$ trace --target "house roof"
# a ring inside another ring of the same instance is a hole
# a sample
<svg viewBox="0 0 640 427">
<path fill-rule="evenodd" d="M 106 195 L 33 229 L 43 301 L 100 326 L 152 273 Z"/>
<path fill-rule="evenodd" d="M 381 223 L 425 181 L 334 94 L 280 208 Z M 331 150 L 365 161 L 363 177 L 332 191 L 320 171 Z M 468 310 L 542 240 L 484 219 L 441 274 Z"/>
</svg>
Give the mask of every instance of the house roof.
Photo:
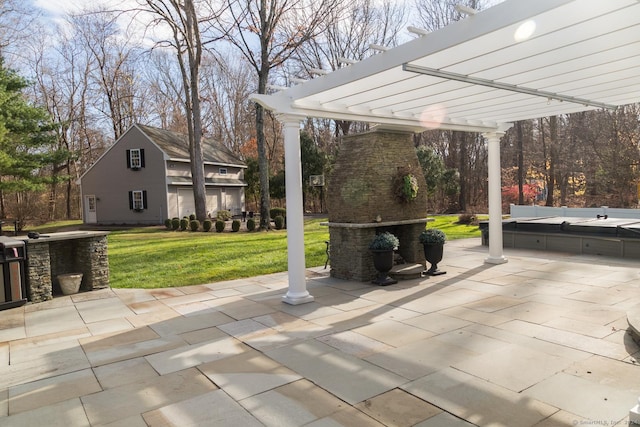
<svg viewBox="0 0 640 427">
<path fill-rule="evenodd" d="M 362 121 L 419 131 L 432 128 L 474 131 L 504 130 L 514 121 L 603 108 L 611 108 L 640 101 L 640 0 L 507 0 L 499 4 L 437 30 L 353 64 L 270 95 L 252 94 L 252 99 L 278 114 Z"/>
<path fill-rule="evenodd" d="M 177 160 L 190 161 L 188 135 L 145 125 L 137 124 L 136 126 L 144 133 L 163 151 L 173 160 Z M 230 165 L 244 167 L 245 163 L 225 146 L 218 142 L 203 138 L 202 143 L 203 158 L 205 162 L 223 165 Z"/>
</svg>

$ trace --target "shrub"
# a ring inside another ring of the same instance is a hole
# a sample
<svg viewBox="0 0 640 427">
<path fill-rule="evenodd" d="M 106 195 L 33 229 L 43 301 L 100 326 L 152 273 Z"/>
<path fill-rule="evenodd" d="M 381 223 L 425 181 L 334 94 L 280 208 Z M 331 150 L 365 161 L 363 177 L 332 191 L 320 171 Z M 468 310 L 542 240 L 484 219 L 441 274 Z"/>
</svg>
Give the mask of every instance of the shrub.
<svg viewBox="0 0 640 427">
<path fill-rule="evenodd" d="M 172 220 L 168 218 L 164 221 L 164 223 L 165 227 L 169 230 L 171 230 L 173 226 L 172 225 Z"/>
<path fill-rule="evenodd" d="M 226 210 L 221 210 L 217 212 L 216 217 L 219 220 L 226 221 L 231 219 L 232 217 L 232 215 L 230 211 Z"/>
<path fill-rule="evenodd" d="M 375 250 L 396 250 L 399 245 L 399 239 L 393 234 L 389 232 L 384 232 L 376 235 L 370 244 L 368 249 Z"/>
<path fill-rule="evenodd" d="M 185 217 L 180 220 L 180 229 L 181 231 L 185 231 L 188 228 L 189 224 L 189 220 Z"/>
<path fill-rule="evenodd" d="M 180 226 L 180 219 L 176 217 L 173 217 L 171 221 L 173 231 L 174 230 L 178 230 Z"/>
<path fill-rule="evenodd" d="M 284 228 L 285 221 L 283 216 L 279 215 L 274 218 L 274 221 L 276 230 L 280 230 Z"/>
<path fill-rule="evenodd" d="M 276 207 L 271 209 L 270 210 L 270 218 L 274 219 L 278 216 L 286 217 L 286 208 Z"/>
<path fill-rule="evenodd" d="M 190 216 L 189 214 L 189 220 L 191 221 L 196 219 L 196 215 L 195 214 L 191 214 Z"/>
<path fill-rule="evenodd" d="M 238 219 L 232 221 L 232 231 L 234 232 L 238 232 L 240 229 L 241 224 L 240 220 L 236 220 Z"/>
<path fill-rule="evenodd" d="M 213 223 L 211 220 L 207 219 L 203 221 L 203 231 L 205 232 L 209 232 L 211 229 L 213 225 Z"/>
<path fill-rule="evenodd" d="M 215 228 L 216 232 L 220 233 L 223 232 L 223 231 L 225 227 L 225 221 L 221 220 L 217 220 L 215 223 Z"/>
<path fill-rule="evenodd" d="M 419 240 L 421 244 L 425 245 L 444 244 L 446 240 L 446 234 L 439 229 L 435 228 L 428 228 L 419 235 Z"/>
<path fill-rule="evenodd" d="M 190 220 L 189 224 L 191 231 L 197 231 L 200 227 L 200 223 L 198 220 L 194 219 L 192 220 Z"/>
<path fill-rule="evenodd" d="M 460 214 L 458 217 L 458 223 L 461 224 L 472 225 L 476 225 L 478 224 L 477 217 L 473 214 Z"/>
<path fill-rule="evenodd" d="M 247 230 L 251 232 L 252 231 L 254 231 L 256 227 L 256 223 L 254 219 L 253 218 L 249 218 L 246 223 Z"/>
</svg>

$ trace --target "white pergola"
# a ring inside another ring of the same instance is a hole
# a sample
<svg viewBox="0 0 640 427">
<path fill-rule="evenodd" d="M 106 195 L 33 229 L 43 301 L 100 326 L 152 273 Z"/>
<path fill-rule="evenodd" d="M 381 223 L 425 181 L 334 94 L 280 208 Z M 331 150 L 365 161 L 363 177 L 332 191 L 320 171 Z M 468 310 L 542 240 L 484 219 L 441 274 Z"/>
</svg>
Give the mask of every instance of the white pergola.
<svg viewBox="0 0 640 427">
<path fill-rule="evenodd" d="M 417 132 L 435 128 L 482 133 L 488 141 L 489 219 L 489 248 L 488 263 L 503 263 L 501 208 L 500 137 L 515 121 L 599 109 L 614 109 L 618 106 L 640 101 L 640 0 L 509 0 L 480 12 L 469 11 L 469 16 L 433 33 L 410 29 L 418 35 L 416 39 L 392 49 L 380 49 L 380 53 L 361 61 L 270 95 L 252 95 L 252 100 L 275 112 L 284 127 L 286 180 L 288 264 L 289 288 L 283 300 L 291 305 L 314 301 L 306 288 L 305 275 L 302 192 L 299 138 L 300 122 L 307 117 L 370 122 L 387 128 L 404 129 Z"/>
</svg>

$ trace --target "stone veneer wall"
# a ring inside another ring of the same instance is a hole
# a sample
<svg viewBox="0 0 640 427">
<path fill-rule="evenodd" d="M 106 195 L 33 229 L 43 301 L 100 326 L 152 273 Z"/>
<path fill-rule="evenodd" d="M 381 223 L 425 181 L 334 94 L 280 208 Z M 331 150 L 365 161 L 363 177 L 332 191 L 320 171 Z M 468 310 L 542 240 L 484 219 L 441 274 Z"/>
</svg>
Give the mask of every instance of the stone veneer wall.
<svg viewBox="0 0 640 427">
<path fill-rule="evenodd" d="M 388 231 L 396 235 L 401 243 L 398 252 L 406 262 L 425 264 L 423 247 L 418 240 L 418 236 L 425 228 L 425 222 L 422 223 L 362 228 L 329 227 L 331 247 L 330 259 L 331 263 L 331 275 L 334 277 L 349 280 L 368 281 L 375 277 L 377 273 L 374 267 L 372 254 L 368 249 L 369 244 L 377 233 Z"/>
<path fill-rule="evenodd" d="M 27 284 L 31 302 L 39 302 L 51 299 L 53 295 L 61 293 L 56 277 L 60 274 L 81 272 L 83 276 L 80 291 L 87 291 L 109 287 L 109 271 L 107 245 L 107 236 L 97 236 L 85 237 L 63 240 L 48 241 L 44 239 L 40 240 L 29 240 L 27 244 L 27 259 L 25 264 L 27 277 Z"/>
<path fill-rule="evenodd" d="M 413 142 L 413 133 L 383 130 L 377 130 L 364 133 L 345 136 L 342 140 L 338 157 L 328 180 L 328 190 L 327 203 L 329 222 L 344 223 L 372 223 L 379 214 L 382 222 L 423 218 L 427 217 L 427 207 L 426 182 L 416 154 Z M 410 167 L 418 180 L 420 188 L 416 199 L 407 203 L 402 202 L 394 195 L 392 183 L 399 168 Z"/>
<path fill-rule="evenodd" d="M 424 253 L 417 237 L 425 227 L 425 222 L 394 224 L 398 222 L 423 219 L 427 216 L 426 183 L 414 147 L 412 133 L 386 130 L 376 130 L 366 133 L 344 136 L 337 161 L 328 180 L 328 194 L 327 201 L 331 250 L 330 259 L 332 277 L 364 281 L 370 280 L 376 275 L 371 254 L 367 247 L 377 232 L 390 231 L 400 239 L 399 254 L 408 262 L 425 264 Z M 409 167 L 418 180 L 419 189 L 417 198 L 410 202 L 402 202 L 394 195 L 393 180 L 399 169 Z M 381 223 L 375 225 L 377 218 Z"/>
<path fill-rule="evenodd" d="M 109 282 L 108 246 L 106 236 L 101 236 L 88 239 L 83 239 L 78 242 L 78 257 L 77 261 L 78 271 L 84 272 L 85 278 L 88 290 L 109 288 Z"/>
<path fill-rule="evenodd" d="M 53 298 L 52 282 L 51 277 L 51 267 L 49 253 L 49 242 L 43 242 L 42 244 L 34 245 L 29 245 L 27 253 L 27 258 L 25 262 L 26 278 L 26 283 L 28 291 L 29 300 L 32 302 L 41 302 L 49 300 Z"/>
</svg>

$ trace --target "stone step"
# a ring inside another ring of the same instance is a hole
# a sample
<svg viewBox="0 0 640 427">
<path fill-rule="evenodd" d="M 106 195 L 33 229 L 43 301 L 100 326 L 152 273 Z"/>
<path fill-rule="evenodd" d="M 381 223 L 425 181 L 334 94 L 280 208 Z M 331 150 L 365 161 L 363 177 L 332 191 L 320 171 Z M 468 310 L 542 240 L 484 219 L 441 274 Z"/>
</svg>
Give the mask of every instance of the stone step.
<svg viewBox="0 0 640 427">
<path fill-rule="evenodd" d="M 425 269 L 425 266 L 420 264 L 412 263 L 408 263 L 402 264 L 395 265 L 389 273 L 390 277 L 397 280 L 406 280 L 418 278 L 422 277 L 422 273 Z"/>
</svg>

